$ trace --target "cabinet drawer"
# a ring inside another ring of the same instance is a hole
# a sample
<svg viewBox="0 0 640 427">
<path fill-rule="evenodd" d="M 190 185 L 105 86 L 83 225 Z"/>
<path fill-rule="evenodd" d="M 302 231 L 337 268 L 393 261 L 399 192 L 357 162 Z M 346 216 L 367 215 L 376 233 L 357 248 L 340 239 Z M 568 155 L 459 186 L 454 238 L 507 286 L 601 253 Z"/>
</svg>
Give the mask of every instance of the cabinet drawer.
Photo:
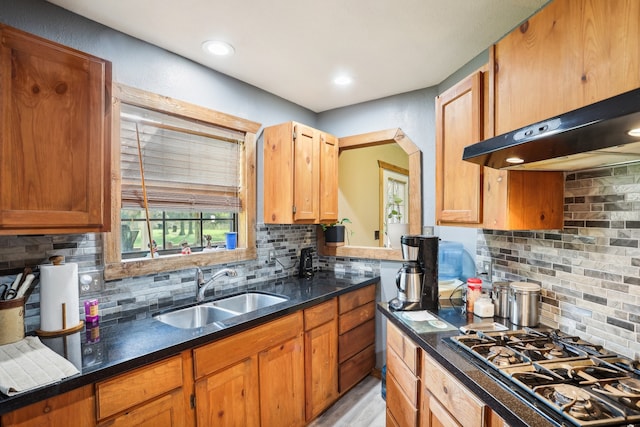
<svg viewBox="0 0 640 427">
<path fill-rule="evenodd" d="M 98 419 L 103 419 L 182 386 L 183 370 L 181 356 L 176 356 L 150 365 L 96 384 L 97 413 Z"/>
<path fill-rule="evenodd" d="M 373 344 L 343 363 L 340 364 L 339 369 L 339 392 L 343 393 L 358 383 L 363 378 L 367 376 L 375 367 L 375 347 Z"/>
<path fill-rule="evenodd" d="M 304 310 L 304 330 L 307 331 L 330 321 L 336 317 L 337 311 L 337 298 L 333 299 L 310 308 Z"/>
<path fill-rule="evenodd" d="M 303 325 L 303 318 L 302 311 L 293 314 L 229 337 L 201 347 L 194 350 L 194 366 L 196 379 L 217 371 L 225 367 L 238 362 L 254 354 L 296 337 L 302 333 Z"/>
<path fill-rule="evenodd" d="M 387 372 L 391 374 L 395 379 L 399 386 L 413 406 L 417 406 L 418 402 L 419 382 L 417 377 L 410 371 L 409 367 L 405 364 L 401 358 L 392 348 L 388 347 L 387 356 Z"/>
<path fill-rule="evenodd" d="M 396 380 L 392 375 L 387 375 L 387 393 L 386 402 L 388 411 L 392 414 L 392 417 L 402 426 L 413 427 L 417 426 L 418 412 L 416 407 L 401 390 L 399 385 Z"/>
<path fill-rule="evenodd" d="M 339 337 L 338 351 L 339 355 L 339 363 L 341 363 L 359 352 L 368 346 L 374 343 L 375 339 L 375 323 L 373 318 L 365 323 L 340 336 Z"/>
<path fill-rule="evenodd" d="M 420 347 L 403 333 L 399 328 L 389 321 L 387 321 L 387 345 L 392 348 L 403 361 L 414 375 L 419 375 Z"/>
<path fill-rule="evenodd" d="M 345 313 L 357 307 L 365 304 L 371 301 L 375 301 L 375 296 L 376 288 L 375 284 L 348 293 L 343 295 L 339 296 L 339 314 Z"/>
<path fill-rule="evenodd" d="M 463 385 L 429 356 L 424 351 L 422 354 L 423 365 L 422 376 L 422 384 L 451 414 L 455 414 L 459 423 L 463 426 L 484 426 L 484 404 L 477 398 Z"/>
<path fill-rule="evenodd" d="M 344 314 L 339 317 L 339 334 L 342 334 L 367 321 L 374 318 L 375 314 L 375 302 L 371 301 Z"/>
</svg>

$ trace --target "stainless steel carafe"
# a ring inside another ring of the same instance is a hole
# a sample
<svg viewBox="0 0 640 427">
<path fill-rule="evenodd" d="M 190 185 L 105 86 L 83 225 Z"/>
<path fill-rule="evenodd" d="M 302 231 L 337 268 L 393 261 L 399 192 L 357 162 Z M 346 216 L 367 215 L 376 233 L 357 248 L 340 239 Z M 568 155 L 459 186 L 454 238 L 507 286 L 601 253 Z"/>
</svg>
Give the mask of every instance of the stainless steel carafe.
<svg viewBox="0 0 640 427">
<path fill-rule="evenodd" d="M 396 284 L 398 292 L 398 300 L 404 303 L 413 303 L 420 304 L 421 297 L 423 273 L 417 262 L 412 261 L 403 264 L 403 267 L 396 273 Z"/>
<path fill-rule="evenodd" d="M 394 310 L 412 310 L 437 309 L 438 303 L 437 261 L 438 257 L 438 236 L 405 235 L 401 237 L 401 245 L 404 262 L 402 267 L 396 275 L 397 297 L 389 301 L 389 307 Z"/>
</svg>

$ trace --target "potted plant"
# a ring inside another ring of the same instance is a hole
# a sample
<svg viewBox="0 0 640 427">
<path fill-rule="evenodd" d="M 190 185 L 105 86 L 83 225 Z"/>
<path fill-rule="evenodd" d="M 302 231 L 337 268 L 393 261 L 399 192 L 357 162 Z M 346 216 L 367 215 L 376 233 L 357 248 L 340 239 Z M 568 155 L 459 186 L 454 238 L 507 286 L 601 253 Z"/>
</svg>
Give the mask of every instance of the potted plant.
<svg viewBox="0 0 640 427">
<path fill-rule="evenodd" d="M 387 204 L 387 219 L 386 228 L 387 242 L 386 246 L 392 248 L 396 248 L 400 247 L 400 242 L 401 236 L 408 233 L 408 224 L 402 222 L 402 211 L 401 206 L 404 200 L 396 194 L 392 194 L 390 200 Z"/>
<path fill-rule="evenodd" d="M 324 233 L 326 246 L 343 246 L 345 243 L 345 231 L 346 227 L 343 224 L 352 222 L 347 218 L 342 218 L 341 220 L 336 222 L 324 224 L 320 224 Z"/>
</svg>

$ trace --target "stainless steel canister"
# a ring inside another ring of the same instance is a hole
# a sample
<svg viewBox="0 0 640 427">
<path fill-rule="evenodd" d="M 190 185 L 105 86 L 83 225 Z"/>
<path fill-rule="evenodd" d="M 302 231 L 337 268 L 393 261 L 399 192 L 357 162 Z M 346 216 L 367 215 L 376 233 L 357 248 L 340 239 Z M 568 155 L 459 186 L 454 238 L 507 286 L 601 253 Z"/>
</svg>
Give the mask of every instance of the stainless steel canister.
<svg viewBox="0 0 640 427">
<path fill-rule="evenodd" d="M 539 325 L 539 313 L 540 285 L 532 283 L 522 282 L 512 282 L 509 287 L 510 321 L 515 325 L 531 327 Z"/>
<path fill-rule="evenodd" d="M 492 290 L 491 295 L 495 310 L 495 316 L 503 318 L 507 318 L 510 317 L 509 292 L 509 282 L 494 282 L 492 285 Z"/>
</svg>

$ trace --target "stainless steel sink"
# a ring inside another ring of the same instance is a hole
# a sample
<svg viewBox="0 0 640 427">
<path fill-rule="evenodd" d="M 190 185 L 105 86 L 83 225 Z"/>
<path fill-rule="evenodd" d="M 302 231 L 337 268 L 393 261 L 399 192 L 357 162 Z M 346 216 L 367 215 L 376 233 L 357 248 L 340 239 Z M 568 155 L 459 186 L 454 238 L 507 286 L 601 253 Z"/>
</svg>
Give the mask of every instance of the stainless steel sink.
<svg viewBox="0 0 640 427">
<path fill-rule="evenodd" d="M 177 328 L 188 329 L 203 327 L 214 323 L 220 321 L 236 316 L 237 313 L 228 311 L 215 307 L 210 306 L 198 305 L 162 314 L 155 316 L 155 319 Z"/>
<path fill-rule="evenodd" d="M 288 298 L 279 296 L 254 292 L 250 292 L 194 306 L 162 314 L 155 316 L 155 319 L 171 326 L 184 329 L 190 329 L 202 327 L 240 315 L 244 314 L 285 301 Z"/>
<path fill-rule="evenodd" d="M 206 305 L 220 308 L 240 314 L 244 314 L 250 312 L 286 301 L 288 298 L 279 296 L 254 292 L 247 293 L 225 298 L 207 303 Z"/>
</svg>

